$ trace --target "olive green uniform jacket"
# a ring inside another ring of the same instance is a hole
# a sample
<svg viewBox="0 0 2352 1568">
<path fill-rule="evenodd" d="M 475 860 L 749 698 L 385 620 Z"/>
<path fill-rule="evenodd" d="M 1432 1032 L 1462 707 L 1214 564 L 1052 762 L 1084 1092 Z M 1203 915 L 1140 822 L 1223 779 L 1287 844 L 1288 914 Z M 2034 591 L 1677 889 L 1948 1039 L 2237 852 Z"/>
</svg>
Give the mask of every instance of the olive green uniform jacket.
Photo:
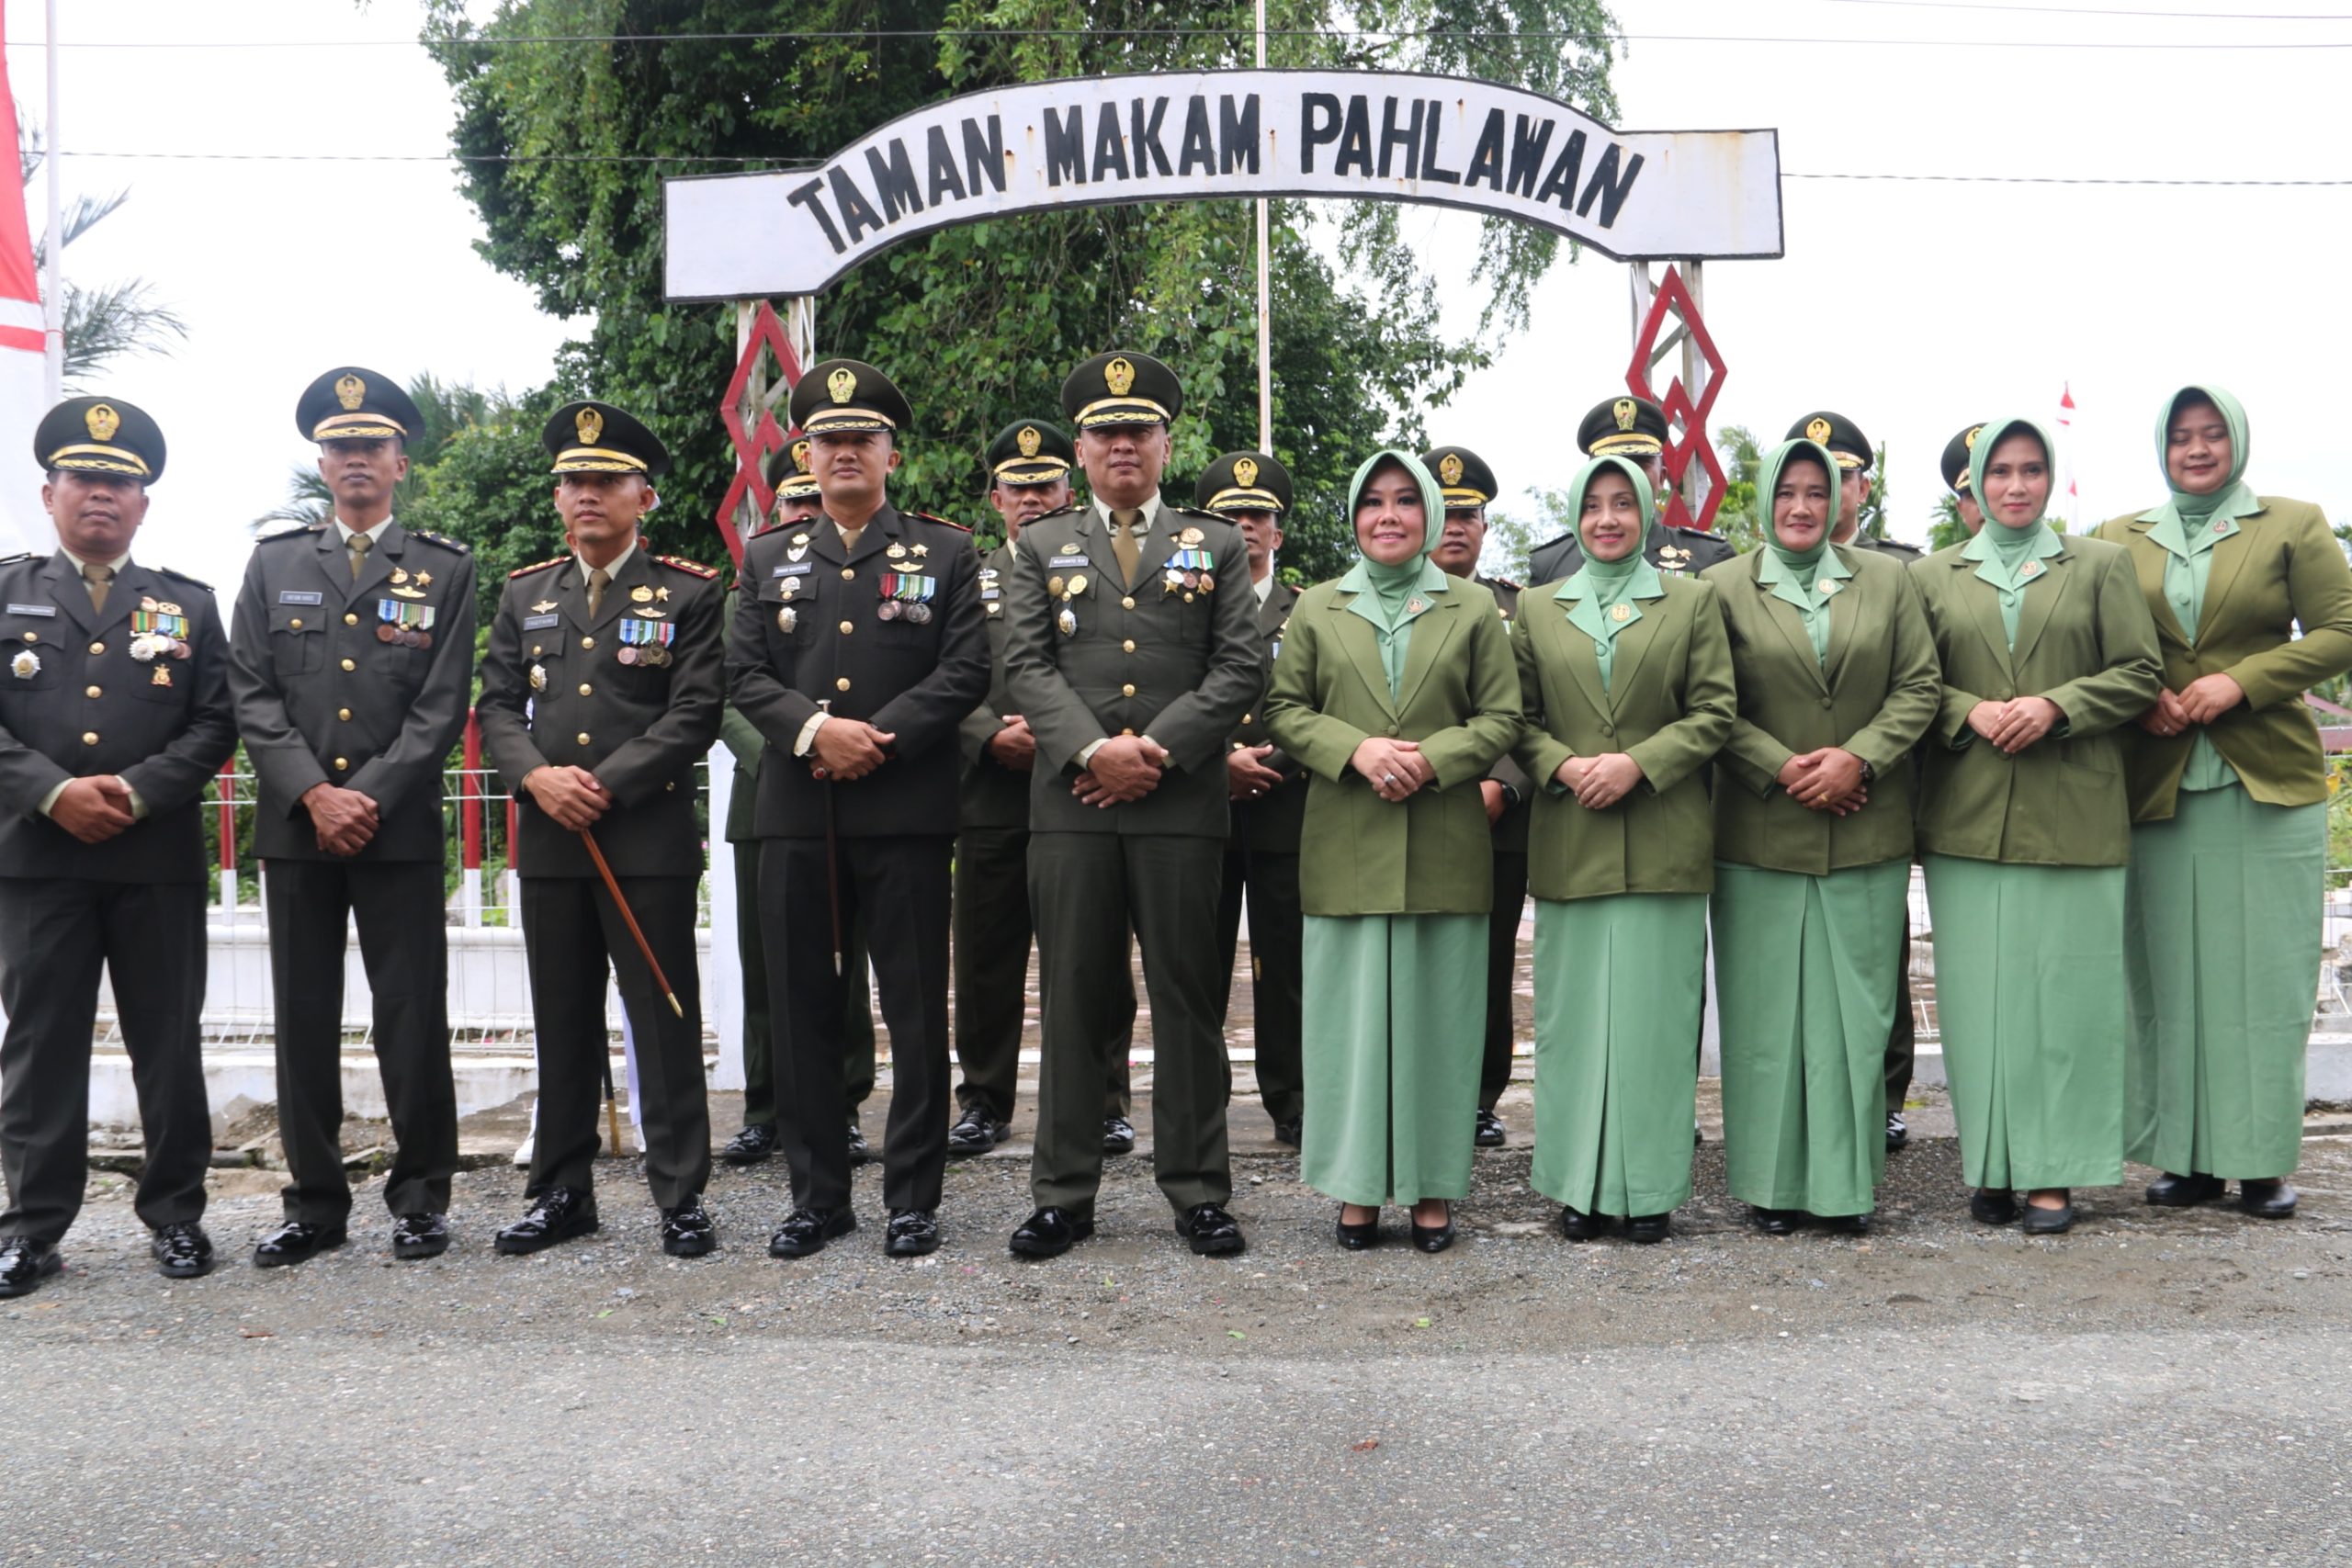
<svg viewBox="0 0 2352 1568">
<path fill-rule="evenodd" d="M 1523 596 L 1513 639 L 1529 724 L 1516 755 L 1537 787 L 1530 827 L 1529 886 L 1537 898 L 1566 899 L 1629 893 L 1705 893 L 1713 891 L 1713 827 L 1702 768 L 1728 739 L 1737 710 L 1730 651 L 1714 587 L 1702 581 L 1665 574 L 1661 598 L 1641 600 L 1641 619 L 1616 637 L 1611 690 L 1604 692 L 1592 639 L 1567 620 L 1568 604 L 1545 589 Z M 1645 780 L 1611 808 L 1589 811 L 1553 782 L 1557 770 L 1568 758 L 1625 751 L 1641 768 Z"/>
</svg>

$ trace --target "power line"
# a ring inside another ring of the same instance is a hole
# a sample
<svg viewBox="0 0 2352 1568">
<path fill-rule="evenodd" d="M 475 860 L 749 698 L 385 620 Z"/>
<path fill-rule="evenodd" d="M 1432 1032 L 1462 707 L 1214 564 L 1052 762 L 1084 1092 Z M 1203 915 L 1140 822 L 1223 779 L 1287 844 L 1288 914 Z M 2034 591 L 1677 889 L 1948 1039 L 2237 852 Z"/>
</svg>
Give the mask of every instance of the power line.
<svg viewBox="0 0 2352 1568">
<path fill-rule="evenodd" d="M 1996 0 L 1817 0 L 1822 4 L 1855 5 L 1900 9 L 1927 9 L 2103 17 L 2191 20 L 2340 22 L 2352 21 L 2352 14 L 2208 12 L 2068 6 L 2048 6 L 1999 3 Z"/>
<path fill-rule="evenodd" d="M 1841 181 L 2122 186 L 2269 187 L 2329 187 L 2352 186 L 2352 179 L 2228 179 L 2036 176 L 1877 173 L 1802 173 L 1783 170 L 1783 179 Z"/>
</svg>

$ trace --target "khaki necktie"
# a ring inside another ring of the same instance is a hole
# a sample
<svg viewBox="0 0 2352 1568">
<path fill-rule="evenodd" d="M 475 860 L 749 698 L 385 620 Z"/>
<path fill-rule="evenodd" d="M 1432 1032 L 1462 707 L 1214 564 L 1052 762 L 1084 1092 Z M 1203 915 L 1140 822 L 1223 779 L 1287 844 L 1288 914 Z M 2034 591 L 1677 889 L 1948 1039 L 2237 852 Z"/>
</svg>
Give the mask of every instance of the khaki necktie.
<svg viewBox="0 0 2352 1568">
<path fill-rule="evenodd" d="M 115 575 L 113 567 L 93 562 L 84 564 L 81 573 L 87 585 L 95 613 L 102 614 L 106 604 L 109 585 Z"/>
<path fill-rule="evenodd" d="M 835 525 L 842 544 L 844 557 L 854 554 L 858 542 L 864 533 L 864 525 L 854 530 L 837 524 Z"/>
<path fill-rule="evenodd" d="M 1140 541 L 1134 530 L 1144 515 L 1140 509 L 1119 509 L 1110 513 L 1114 527 L 1113 547 L 1123 574 L 1124 586 L 1133 588 L 1140 558 Z"/>
<path fill-rule="evenodd" d="M 370 536 L 355 532 L 348 540 L 347 548 L 351 581 L 356 583 L 361 574 L 366 558 L 372 548 L 374 541 Z"/>
<path fill-rule="evenodd" d="M 593 618 L 599 614 L 605 591 L 610 581 L 609 574 L 604 568 L 593 569 L 589 575 L 587 586 L 587 599 L 590 614 Z"/>
</svg>

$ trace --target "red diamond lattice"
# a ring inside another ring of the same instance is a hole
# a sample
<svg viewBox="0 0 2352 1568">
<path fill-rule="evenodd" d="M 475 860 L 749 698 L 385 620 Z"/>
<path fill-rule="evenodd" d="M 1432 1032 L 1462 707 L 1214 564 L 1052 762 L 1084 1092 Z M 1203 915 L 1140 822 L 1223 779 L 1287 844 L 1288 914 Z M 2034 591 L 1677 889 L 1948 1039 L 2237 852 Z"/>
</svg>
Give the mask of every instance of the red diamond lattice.
<svg viewBox="0 0 2352 1568">
<path fill-rule="evenodd" d="M 1629 390 L 1658 402 L 1667 416 L 1669 436 L 1662 460 L 1668 487 L 1660 519 L 1667 525 L 1710 529 L 1721 505 L 1727 481 L 1708 434 L 1708 416 L 1717 398 L 1726 368 L 1677 267 L 1669 266 L 1658 286 L 1636 339 L 1626 378 Z M 1651 389 L 1648 368 L 1672 315 L 1707 369 L 1703 386 L 1695 401 L 1679 375 L 1661 396 Z M 1685 504 L 1680 489 L 1685 472 L 1695 460 L 1709 484 L 1702 505 L 1695 517 Z"/>
<path fill-rule="evenodd" d="M 720 412 L 738 458 L 737 471 L 717 513 L 716 521 L 730 555 L 740 569 L 742 557 L 742 531 L 738 519 L 766 517 L 775 506 L 775 490 L 766 478 L 766 460 L 787 446 L 791 436 L 775 417 L 773 406 L 782 399 L 766 386 L 780 386 L 784 397 L 799 378 L 801 367 L 783 324 L 770 302 L 763 300 L 756 307 L 749 340 L 727 388 Z M 764 386 L 764 361 L 773 356 L 778 379 Z"/>
</svg>

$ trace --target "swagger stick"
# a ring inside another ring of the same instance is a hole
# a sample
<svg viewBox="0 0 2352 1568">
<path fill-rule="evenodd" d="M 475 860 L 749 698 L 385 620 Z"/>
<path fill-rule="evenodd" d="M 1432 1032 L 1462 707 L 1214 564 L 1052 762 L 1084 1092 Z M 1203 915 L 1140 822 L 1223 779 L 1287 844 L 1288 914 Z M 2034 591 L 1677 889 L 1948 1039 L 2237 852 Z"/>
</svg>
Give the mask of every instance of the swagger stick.
<svg viewBox="0 0 2352 1568">
<path fill-rule="evenodd" d="M 824 806 L 828 896 L 831 927 L 832 960 L 837 979 L 843 976 L 844 955 L 839 887 L 838 849 L 834 799 L 831 781 L 826 770 L 820 766 L 813 770 L 817 777 L 825 783 Z M 829 714 L 830 705 L 828 700 L 817 703 L 820 709 Z"/>
<path fill-rule="evenodd" d="M 683 1008 L 670 986 L 590 829 L 582 828 L 578 831 L 592 859 L 648 966 L 656 984 L 662 991 L 676 1016 L 683 1019 Z"/>
<path fill-rule="evenodd" d="M 616 1098 L 608 1049 L 602 1055 L 603 1087 L 608 1123 L 608 1146 L 614 1158 L 622 1157 Z"/>
</svg>

